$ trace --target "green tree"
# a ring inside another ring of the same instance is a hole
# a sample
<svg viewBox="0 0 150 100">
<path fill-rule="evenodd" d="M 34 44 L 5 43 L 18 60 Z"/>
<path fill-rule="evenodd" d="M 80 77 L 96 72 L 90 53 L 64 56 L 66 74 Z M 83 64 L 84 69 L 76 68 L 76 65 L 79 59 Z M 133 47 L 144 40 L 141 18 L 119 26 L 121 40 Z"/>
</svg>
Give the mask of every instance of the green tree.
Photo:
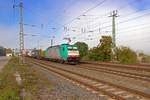
<svg viewBox="0 0 150 100">
<path fill-rule="evenodd" d="M 110 61 L 111 59 L 111 50 L 112 40 L 111 36 L 102 36 L 102 38 L 100 40 L 100 48 L 99 46 L 102 56 L 102 60 L 105 61 Z"/>
<path fill-rule="evenodd" d="M 102 36 L 101 40 L 100 38 L 100 43 L 97 47 L 90 50 L 89 53 L 89 58 L 93 60 L 108 61 L 112 60 L 111 59 L 111 50 L 112 40 L 111 36 Z"/>
<path fill-rule="evenodd" d="M 80 55 L 81 58 L 87 55 L 88 51 L 88 45 L 86 43 L 82 42 L 77 42 L 73 45 L 76 45 L 78 47 Z"/>
<path fill-rule="evenodd" d="M 126 64 L 130 64 L 137 63 L 137 56 L 136 52 L 135 52 L 129 48 L 127 47 L 118 47 L 117 49 L 116 47 L 116 52 L 117 60 L 121 63 Z"/>
</svg>

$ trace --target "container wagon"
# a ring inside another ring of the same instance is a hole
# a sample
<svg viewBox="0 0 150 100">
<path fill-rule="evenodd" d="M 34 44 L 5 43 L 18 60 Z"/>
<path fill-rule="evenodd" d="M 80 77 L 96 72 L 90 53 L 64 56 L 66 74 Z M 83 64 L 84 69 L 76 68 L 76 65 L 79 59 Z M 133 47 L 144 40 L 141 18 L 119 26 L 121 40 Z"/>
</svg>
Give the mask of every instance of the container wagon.
<svg viewBox="0 0 150 100">
<path fill-rule="evenodd" d="M 53 46 L 49 47 L 45 50 L 45 58 L 49 60 L 61 61 L 59 62 L 63 63 L 66 62 L 71 63 L 75 63 L 75 64 L 79 63 L 80 57 L 79 56 L 79 52 L 77 46 L 73 45 L 66 44 L 62 44 L 62 45 Z"/>
<path fill-rule="evenodd" d="M 6 56 L 6 52 L 5 48 L 4 48 L 0 46 L 0 56 Z"/>
<path fill-rule="evenodd" d="M 39 51 L 39 58 L 37 59 L 44 60 L 45 58 L 45 51 L 41 49 Z"/>
<path fill-rule="evenodd" d="M 37 58 L 38 59 L 40 55 L 39 52 L 40 51 L 35 49 L 31 51 L 31 54 L 33 58 Z"/>
</svg>

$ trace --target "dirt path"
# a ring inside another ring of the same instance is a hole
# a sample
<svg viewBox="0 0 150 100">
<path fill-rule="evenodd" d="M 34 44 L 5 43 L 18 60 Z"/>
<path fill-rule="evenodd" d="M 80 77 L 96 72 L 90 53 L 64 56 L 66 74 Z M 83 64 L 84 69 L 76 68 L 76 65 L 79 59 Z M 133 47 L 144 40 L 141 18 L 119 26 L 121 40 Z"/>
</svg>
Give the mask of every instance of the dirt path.
<svg viewBox="0 0 150 100">
<path fill-rule="evenodd" d="M 10 57 L 1 57 L 0 55 L 0 73 L 2 69 L 5 65 L 6 63 L 7 65 L 8 60 L 9 62 Z"/>
</svg>

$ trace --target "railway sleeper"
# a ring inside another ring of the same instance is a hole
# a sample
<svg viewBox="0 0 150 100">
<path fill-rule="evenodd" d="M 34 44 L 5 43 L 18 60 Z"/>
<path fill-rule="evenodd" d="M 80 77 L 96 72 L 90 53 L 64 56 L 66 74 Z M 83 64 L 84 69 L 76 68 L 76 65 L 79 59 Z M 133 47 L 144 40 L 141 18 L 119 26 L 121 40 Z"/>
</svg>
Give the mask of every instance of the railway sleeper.
<svg viewBox="0 0 150 100">
<path fill-rule="evenodd" d="M 92 79 L 89 79 L 87 77 L 84 77 L 81 75 L 81 76 L 72 72 L 68 71 L 64 72 L 66 71 L 59 68 L 53 68 L 53 71 L 65 77 L 67 77 L 74 81 L 79 82 L 77 83 L 82 84 L 96 91 L 100 91 L 104 93 L 105 94 L 109 95 L 109 96 L 118 100 L 125 100 L 124 97 L 122 97 L 118 95 L 117 95 L 114 93 L 109 92 L 104 89 L 108 88 L 106 89 L 110 88 L 110 87 L 106 85 L 100 86 L 98 88 L 92 84 L 93 85 L 89 84 L 92 82 L 89 83 L 86 81 L 87 82 L 82 81 L 82 77 L 83 78 L 85 78 L 86 80 L 86 78 L 88 79 L 87 80 L 91 80 L 92 81 Z M 46 67 L 46 65 L 41 64 L 37 64 L 43 67 Z M 68 73 L 75 74 L 70 76 L 73 76 L 71 77 L 69 77 L 69 74 L 65 74 Z M 77 79 L 77 77 L 79 78 L 80 76 L 81 79 Z M 72 77 L 74 76 L 78 76 L 76 77 Z M 94 82 L 92 83 L 96 83 L 98 82 Z"/>
</svg>

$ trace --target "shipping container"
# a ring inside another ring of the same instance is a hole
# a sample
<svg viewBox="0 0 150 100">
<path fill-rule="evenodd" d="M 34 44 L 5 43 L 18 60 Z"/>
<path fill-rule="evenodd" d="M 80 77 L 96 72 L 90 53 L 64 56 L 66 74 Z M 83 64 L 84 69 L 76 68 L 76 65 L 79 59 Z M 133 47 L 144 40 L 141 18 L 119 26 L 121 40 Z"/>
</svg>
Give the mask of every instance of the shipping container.
<svg viewBox="0 0 150 100">
<path fill-rule="evenodd" d="M 55 60 L 61 59 L 60 50 L 60 46 L 58 44 L 57 46 L 53 46 L 46 49 L 45 52 L 45 58 L 50 59 L 57 59 Z"/>
<path fill-rule="evenodd" d="M 39 51 L 39 59 L 44 59 L 45 57 L 45 51 L 41 49 Z"/>
<path fill-rule="evenodd" d="M 6 56 L 6 49 L 0 46 L 0 56 Z"/>
<path fill-rule="evenodd" d="M 40 54 L 39 55 L 39 50 L 35 49 L 33 50 L 32 50 L 31 54 L 33 58 L 39 58 Z"/>
</svg>

